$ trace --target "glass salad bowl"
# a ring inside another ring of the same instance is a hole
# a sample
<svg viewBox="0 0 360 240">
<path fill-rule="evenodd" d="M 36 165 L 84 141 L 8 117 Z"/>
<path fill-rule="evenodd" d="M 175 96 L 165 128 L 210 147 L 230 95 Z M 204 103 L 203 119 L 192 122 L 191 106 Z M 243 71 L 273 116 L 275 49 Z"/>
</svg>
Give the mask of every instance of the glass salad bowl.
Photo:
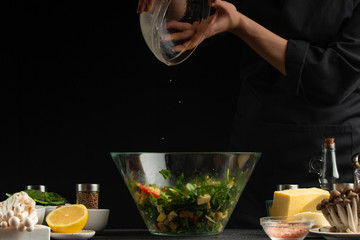
<svg viewBox="0 0 360 240">
<path fill-rule="evenodd" d="M 153 0 L 153 6 L 149 12 L 140 13 L 140 25 L 143 37 L 148 46 L 155 56 L 162 62 L 169 66 L 179 64 L 189 57 L 203 38 L 203 34 L 207 28 L 210 11 L 208 0 Z"/>
<path fill-rule="evenodd" d="M 112 152 L 111 155 L 127 186 L 147 227 L 152 234 L 177 236 L 210 235 L 221 233 L 225 227 L 252 172 L 261 154 L 253 152 L 226 152 L 176 153 Z"/>
</svg>

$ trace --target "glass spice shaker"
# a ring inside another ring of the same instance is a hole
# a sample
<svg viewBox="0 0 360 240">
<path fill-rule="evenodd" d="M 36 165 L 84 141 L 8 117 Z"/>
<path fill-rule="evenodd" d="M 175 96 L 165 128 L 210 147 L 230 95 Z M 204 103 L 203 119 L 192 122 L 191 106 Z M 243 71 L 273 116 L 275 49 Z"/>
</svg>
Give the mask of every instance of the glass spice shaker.
<svg viewBox="0 0 360 240">
<path fill-rule="evenodd" d="M 76 187 L 76 196 L 77 204 L 81 204 L 85 205 L 88 209 L 98 209 L 99 207 L 99 199 L 100 185 L 98 184 L 77 184 Z"/>
</svg>

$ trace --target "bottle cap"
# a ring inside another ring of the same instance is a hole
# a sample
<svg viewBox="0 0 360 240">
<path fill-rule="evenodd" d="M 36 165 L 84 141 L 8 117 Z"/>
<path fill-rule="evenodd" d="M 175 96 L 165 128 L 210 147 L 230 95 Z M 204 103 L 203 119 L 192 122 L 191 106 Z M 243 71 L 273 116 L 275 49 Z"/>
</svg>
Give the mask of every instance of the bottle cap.
<svg viewBox="0 0 360 240">
<path fill-rule="evenodd" d="M 324 141 L 324 145 L 328 147 L 334 147 L 335 141 L 334 143 L 334 138 L 325 138 Z"/>
<path fill-rule="evenodd" d="M 100 185 L 98 184 L 91 184 L 88 183 L 84 184 L 77 184 L 76 187 L 76 191 L 81 192 L 99 192 L 100 190 Z"/>
<path fill-rule="evenodd" d="M 35 190 L 40 190 L 42 192 L 47 192 L 47 186 L 45 185 L 27 185 L 26 187 L 25 185 L 25 190 L 32 190 L 30 189 Z"/>
<path fill-rule="evenodd" d="M 324 139 L 324 143 L 325 143 L 329 144 L 334 143 L 334 138 L 326 138 Z"/>
<path fill-rule="evenodd" d="M 298 189 L 299 187 L 299 185 L 297 184 L 278 184 L 277 187 L 277 191 L 280 191 L 290 189 Z"/>
</svg>

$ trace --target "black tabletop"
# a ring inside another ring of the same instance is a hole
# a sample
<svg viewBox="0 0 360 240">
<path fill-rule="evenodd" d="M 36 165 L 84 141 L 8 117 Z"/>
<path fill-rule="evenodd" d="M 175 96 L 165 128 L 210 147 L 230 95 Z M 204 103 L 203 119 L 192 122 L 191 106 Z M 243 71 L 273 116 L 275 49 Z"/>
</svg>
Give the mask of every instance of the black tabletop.
<svg viewBox="0 0 360 240">
<path fill-rule="evenodd" d="M 226 240 L 245 239 L 266 240 L 270 239 L 265 233 L 262 229 L 227 229 L 222 233 L 217 235 L 211 236 L 206 236 L 198 237 L 200 236 L 188 237 L 173 237 L 159 236 L 150 234 L 148 230 L 142 229 L 130 229 L 132 230 L 126 229 L 122 230 L 118 229 L 107 229 L 102 232 L 95 235 L 91 240 L 104 239 L 115 240 L 119 239 L 120 240 L 127 239 L 132 240 L 137 239 L 141 240 L 142 239 L 169 239 L 174 240 L 197 239 L 201 240 L 202 239 L 222 239 Z M 309 239 L 315 240 L 320 239 L 324 238 L 317 238 L 310 235 Z"/>
</svg>

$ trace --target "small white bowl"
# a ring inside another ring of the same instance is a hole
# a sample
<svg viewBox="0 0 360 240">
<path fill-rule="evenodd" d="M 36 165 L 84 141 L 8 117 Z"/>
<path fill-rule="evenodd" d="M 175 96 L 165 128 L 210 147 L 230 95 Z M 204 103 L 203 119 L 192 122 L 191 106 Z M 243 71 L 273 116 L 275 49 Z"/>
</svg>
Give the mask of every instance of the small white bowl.
<svg viewBox="0 0 360 240">
<path fill-rule="evenodd" d="M 93 230 L 97 232 L 99 232 L 105 229 L 107 225 L 109 216 L 110 209 L 88 209 L 88 219 L 86 224 L 84 228 L 82 229 L 87 230 Z"/>
<path fill-rule="evenodd" d="M 46 217 L 51 211 L 55 210 L 58 206 L 46 206 L 45 217 L 46 219 Z"/>
<path fill-rule="evenodd" d="M 45 217 L 46 207 L 44 206 L 39 205 L 35 205 L 35 208 L 37 212 L 38 221 L 37 224 L 43 224 L 44 219 Z"/>
</svg>

